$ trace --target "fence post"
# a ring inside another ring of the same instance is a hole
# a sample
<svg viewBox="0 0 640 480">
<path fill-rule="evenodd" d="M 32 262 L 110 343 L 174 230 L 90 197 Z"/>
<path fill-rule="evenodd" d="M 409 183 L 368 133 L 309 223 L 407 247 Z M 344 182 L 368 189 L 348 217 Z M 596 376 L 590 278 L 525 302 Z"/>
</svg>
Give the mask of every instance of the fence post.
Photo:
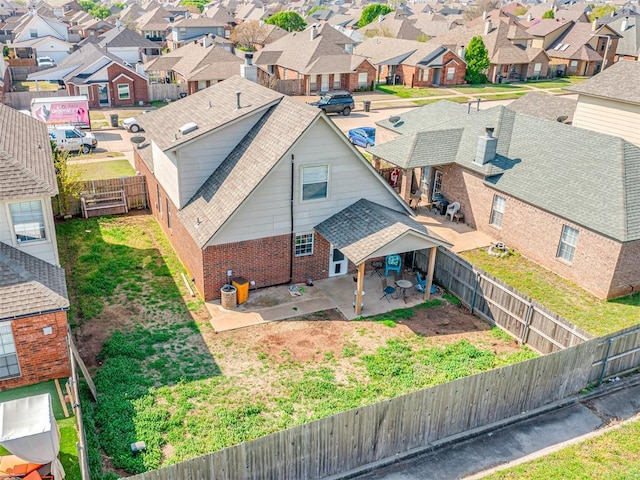
<svg viewBox="0 0 640 480">
<path fill-rule="evenodd" d="M 599 378 L 598 385 L 599 386 L 602 384 L 605 373 L 607 366 L 611 348 L 613 342 L 613 338 L 609 338 L 607 344 L 607 348 L 603 362 L 601 373 Z"/>
<path fill-rule="evenodd" d="M 479 285 L 481 274 L 482 273 L 478 272 L 476 274 L 476 281 L 474 287 L 471 304 L 470 309 L 471 314 L 475 313 L 474 312 L 475 302 L 477 294 L 477 289 Z"/>
<path fill-rule="evenodd" d="M 522 334 L 520 343 L 525 344 L 527 340 L 528 333 L 534 307 L 534 303 L 530 303 L 528 307 L 527 312 L 525 318 L 525 323 Z"/>
</svg>

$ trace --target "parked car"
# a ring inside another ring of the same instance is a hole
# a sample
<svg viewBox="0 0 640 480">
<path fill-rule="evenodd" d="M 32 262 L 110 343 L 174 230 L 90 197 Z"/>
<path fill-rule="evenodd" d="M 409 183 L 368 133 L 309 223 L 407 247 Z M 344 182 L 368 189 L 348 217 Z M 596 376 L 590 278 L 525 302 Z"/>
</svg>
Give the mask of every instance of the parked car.
<svg viewBox="0 0 640 480">
<path fill-rule="evenodd" d="M 122 123 L 122 126 L 127 130 L 133 133 L 136 133 L 143 130 L 140 126 L 136 118 L 134 117 L 128 117 L 130 118 L 125 118 Z"/>
<path fill-rule="evenodd" d="M 84 133 L 76 127 L 69 125 L 51 125 L 48 130 L 50 138 L 55 142 L 58 149 L 70 152 L 79 151 L 85 154 L 89 153 L 97 147 L 97 140 L 91 132 Z"/>
<path fill-rule="evenodd" d="M 341 91 L 335 91 L 322 96 L 318 102 L 312 102 L 311 105 L 322 109 L 326 113 L 340 113 L 345 116 L 348 116 L 354 107 L 354 101 L 352 96 L 349 92 Z"/>
<path fill-rule="evenodd" d="M 44 56 L 42 56 L 37 58 L 37 66 L 42 67 L 52 67 L 56 66 L 56 64 L 54 60 L 50 57 Z"/>
<path fill-rule="evenodd" d="M 375 134 L 376 130 L 372 127 L 362 127 L 349 130 L 348 135 L 349 140 L 352 144 L 367 148 L 375 145 Z"/>
</svg>

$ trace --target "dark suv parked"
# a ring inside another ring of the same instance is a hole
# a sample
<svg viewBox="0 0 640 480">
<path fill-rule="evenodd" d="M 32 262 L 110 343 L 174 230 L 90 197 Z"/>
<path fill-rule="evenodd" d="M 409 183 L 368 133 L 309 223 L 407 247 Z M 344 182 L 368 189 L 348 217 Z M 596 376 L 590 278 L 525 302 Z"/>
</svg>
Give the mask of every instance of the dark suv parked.
<svg viewBox="0 0 640 480">
<path fill-rule="evenodd" d="M 342 115 L 346 116 L 350 114 L 354 107 L 354 102 L 353 98 L 349 92 L 341 91 L 334 91 L 323 95 L 319 101 L 310 104 L 322 109 L 326 113 L 342 113 Z"/>
</svg>

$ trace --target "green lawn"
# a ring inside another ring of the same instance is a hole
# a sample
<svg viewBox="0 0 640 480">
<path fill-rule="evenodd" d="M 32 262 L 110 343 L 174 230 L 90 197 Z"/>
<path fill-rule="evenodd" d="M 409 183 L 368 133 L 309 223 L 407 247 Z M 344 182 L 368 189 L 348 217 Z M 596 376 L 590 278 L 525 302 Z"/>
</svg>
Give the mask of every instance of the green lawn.
<svg viewBox="0 0 640 480">
<path fill-rule="evenodd" d="M 418 106 L 421 106 L 437 102 L 444 99 L 421 99 L 419 100 L 413 100 L 412 103 Z M 456 97 L 450 97 L 445 100 L 457 103 L 466 103 L 469 101 L 476 101 L 469 97 L 460 97 L 454 96 Z"/>
<path fill-rule="evenodd" d="M 277 322 L 252 329 L 215 333 L 201 311 L 202 303 L 191 299 L 186 293 L 181 275 L 182 267 L 154 218 L 148 215 L 126 217 L 73 220 L 56 225 L 62 263 L 67 270 L 69 294 L 74 300 L 71 324 L 82 325 L 79 336 L 88 330 L 104 335 L 105 345 L 98 357 L 101 363 L 94 376 L 99 395 L 98 403 L 87 408 L 88 422 L 95 422 L 98 432 L 91 430 L 89 444 L 99 444 L 115 467 L 134 474 L 184 460 L 345 410 L 535 356 L 528 348 L 514 348 L 514 341 L 497 329 L 474 333 L 474 342 L 458 338 L 437 342 L 397 324 L 425 308 L 439 308 L 439 301 L 358 322 L 337 321 L 334 328 L 346 330 L 331 342 L 315 342 L 312 360 L 296 358 L 289 350 L 287 330 L 283 330 L 283 347 L 277 352 L 270 341 L 261 344 L 257 337 L 271 338 L 276 328 L 300 328 L 301 322 Z M 145 440 L 147 452 L 133 457 L 128 446 L 136 440 Z M 96 448 L 91 453 L 92 462 L 100 462 Z M 322 320 L 339 320 L 325 315 Z M 307 328 L 317 329 L 317 321 Z"/>
<path fill-rule="evenodd" d="M 135 175 L 135 171 L 127 159 L 123 160 L 117 160 L 100 162 L 82 163 L 73 163 L 69 164 L 69 167 L 72 172 L 79 172 L 81 176 L 81 180 L 96 180 L 109 179 Z M 78 158 L 85 158 L 83 156 Z"/>
<path fill-rule="evenodd" d="M 534 263 L 517 254 L 501 258 L 488 255 L 484 249 L 461 253 L 464 258 L 478 267 L 499 278 L 520 291 L 531 297 L 576 325 L 596 336 L 600 336 L 640 323 L 640 293 L 609 301 L 600 300 L 573 283 Z"/>
<path fill-rule="evenodd" d="M 0 392 L 0 402 L 4 402 L 20 398 L 48 393 L 51 395 L 54 413 L 59 429 L 61 435 L 60 454 L 60 459 L 65 470 L 67 480 L 81 480 L 78 456 L 76 445 L 78 438 L 74 417 L 65 418 L 54 381 L 50 381 L 34 385 L 7 390 Z M 5 449 L 0 446 L 0 455 L 5 455 L 10 453 Z M 60 380 L 61 387 L 64 391 L 66 379 Z"/>
<path fill-rule="evenodd" d="M 509 84 L 506 83 L 502 84 L 495 84 L 473 85 L 463 85 L 450 87 L 455 91 L 466 94 L 489 93 L 498 93 L 505 92 L 505 93 L 523 89 L 522 85 L 514 84 Z"/>
<path fill-rule="evenodd" d="M 515 92 L 504 93 L 502 94 L 484 95 L 480 97 L 483 101 L 498 100 L 516 99 L 530 92 L 526 91 L 517 91 Z"/>
<path fill-rule="evenodd" d="M 573 445 L 535 460 L 493 474 L 482 478 L 489 480 L 547 480 L 551 479 L 576 480 L 601 479 L 616 480 L 636 479 L 640 478 L 640 419 L 579 443 Z"/>
<path fill-rule="evenodd" d="M 57 82 L 39 81 L 38 84 L 38 89 L 36 89 L 36 81 L 17 81 L 12 84 L 13 89 L 18 92 L 29 91 L 35 92 L 38 91 L 55 91 L 59 90 L 59 86 Z"/>
<path fill-rule="evenodd" d="M 569 76 L 571 77 L 566 77 L 549 80 L 542 80 L 538 81 L 534 80 L 527 81 L 526 84 L 530 86 L 543 89 L 564 88 L 574 85 L 582 83 L 590 78 L 588 77 L 583 77 Z"/>
<path fill-rule="evenodd" d="M 413 88 L 400 85 L 396 86 L 390 85 L 377 85 L 376 89 L 383 92 L 403 98 L 416 98 L 434 96 L 439 96 L 452 95 L 453 93 L 449 89 L 435 88 Z"/>
</svg>

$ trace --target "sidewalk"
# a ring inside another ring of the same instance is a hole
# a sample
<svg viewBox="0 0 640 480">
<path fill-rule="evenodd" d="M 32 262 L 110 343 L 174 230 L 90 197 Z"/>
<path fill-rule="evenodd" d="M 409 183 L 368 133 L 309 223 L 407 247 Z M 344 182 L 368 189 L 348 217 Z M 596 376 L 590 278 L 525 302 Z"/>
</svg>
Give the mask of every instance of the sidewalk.
<svg viewBox="0 0 640 480">
<path fill-rule="evenodd" d="M 332 478 L 336 479 L 385 480 L 423 480 L 429 478 L 444 480 L 467 478 L 477 479 L 504 467 L 524 462 L 562 448 L 605 431 L 613 425 L 632 418 L 638 419 L 640 411 L 640 373 L 621 381 L 605 384 L 589 395 L 570 397 L 558 403 L 544 407 L 537 412 L 528 412 L 518 417 L 509 419 L 494 427 L 477 432 L 470 438 L 453 439 L 441 445 L 428 445 L 420 452 L 413 452 L 401 458 L 391 459 L 364 467 L 357 472 L 349 472 Z"/>
</svg>

